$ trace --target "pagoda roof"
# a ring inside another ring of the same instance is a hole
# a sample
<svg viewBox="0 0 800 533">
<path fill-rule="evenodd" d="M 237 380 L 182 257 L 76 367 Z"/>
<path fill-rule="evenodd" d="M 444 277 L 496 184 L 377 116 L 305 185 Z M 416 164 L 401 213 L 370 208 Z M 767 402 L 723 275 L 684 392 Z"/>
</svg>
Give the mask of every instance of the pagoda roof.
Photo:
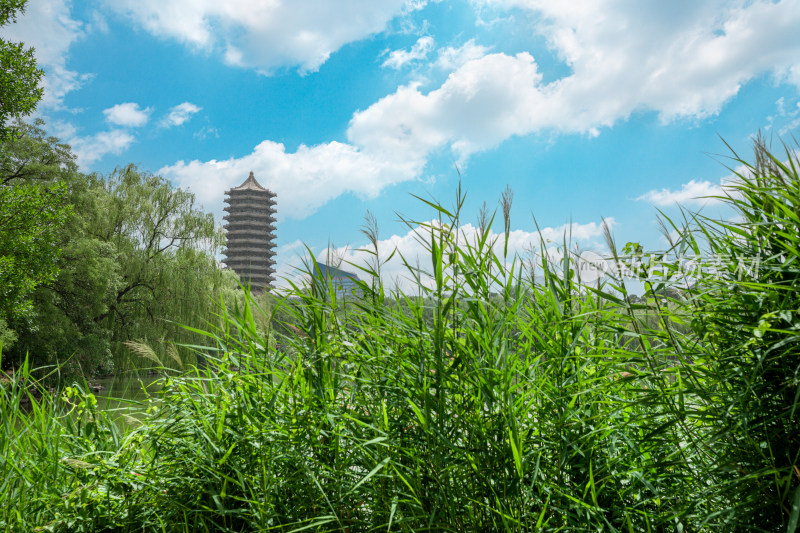
<svg viewBox="0 0 800 533">
<path fill-rule="evenodd" d="M 230 189 L 232 191 L 246 191 L 250 190 L 259 191 L 269 192 L 268 190 L 259 184 L 254 176 L 254 174 L 251 170 L 248 177 L 240 186 Z"/>
</svg>

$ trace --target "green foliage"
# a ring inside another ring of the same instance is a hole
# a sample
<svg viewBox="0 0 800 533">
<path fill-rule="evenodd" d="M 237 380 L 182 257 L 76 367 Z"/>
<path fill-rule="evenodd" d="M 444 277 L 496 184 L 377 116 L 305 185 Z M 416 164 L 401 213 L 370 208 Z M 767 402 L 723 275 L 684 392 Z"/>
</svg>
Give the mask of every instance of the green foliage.
<svg viewBox="0 0 800 533">
<path fill-rule="evenodd" d="M 58 272 L 56 261 L 59 252 L 55 238 L 65 217 L 65 210 L 63 206 L 64 190 L 61 186 L 45 189 L 35 186 L 18 185 L 13 187 L 0 187 L 0 225 L 3 229 L 0 235 L 0 244 L 3 254 L 0 258 L 0 287 L 3 287 L 0 299 L 3 303 L 2 310 L 6 315 L 14 318 L 24 316 L 30 311 L 31 304 L 28 297 L 36 286 L 52 280 Z"/>
<path fill-rule="evenodd" d="M 23 12 L 27 0 L 3 0 L 0 3 L 0 26 L 7 24 L 7 23 L 16 21 L 16 16 L 18 12 Z"/>
<path fill-rule="evenodd" d="M 101 340 L 109 336 L 94 325 L 92 318 L 105 310 L 110 296 L 108 286 L 116 282 L 116 256 L 112 247 L 88 234 L 87 219 L 98 209 L 96 192 L 87 178 L 79 173 L 69 147 L 46 135 L 41 120 L 32 125 L 20 124 L 20 136 L 2 143 L 0 162 L 0 178 L 6 185 L 23 183 L 31 187 L 57 187 L 64 192 L 63 202 L 69 206 L 70 211 L 54 240 L 61 253 L 52 256 L 57 268 L 57 275 L 32 293 L 31 299 L 36 319 L 14 324 L 22 340 L 6 359 L 21 361 L 30 350 L 37 364 L 52 363 L 77 354 L 76 361 L 90 353 L 98 359 L 109 359 L 107 341 Z"/>
<path fill-rule="evenodd" d="M 67 185 L 59 180 L 60 175 L 70 172 L 68 165 L 72 160 L 56 157 L 59 147 L 48 153 L 34 155 L 38 160 L 43 155 L 47 162 L 39 166 L 34 173 L 26 171 L 25 159 L 32 156 L 41 143 L 30 136 L 42 137 L 43 133 L 38 126 L 21 128 L 32 135 L 0 141 L 0 337 L 8 348 L 17 336 L 15 331 L 20 327 L 37 330 L 34 297 L 36 288 L 51 283 L 59 274 L 58 264 L 61 251 L 60 234 L 71 212 L 67 201 L 68 191 Z"/>
<path fill-rule="evenodd" d="M 19 135 L 12 139 L 0 139 L 0 183 L 5 185 L 13 181 L 27 183 L 47 183 L 64 182 L 69 188 L 78 182 L 77 177 L 78 173 L 74 155 L 69 146 L 60 142 L 57 138 L 48 136 L 44 130 L 45 123 L 40 119 L 35 119 L 31 125 L 21 122 L 16 125 Z"/>
<path fill-rule="evenodd" d="M 119 169 L 103 180 L 92 178 L 100 190 L 100 201 L 89 231 L 116 250 L 118 274 L 121 281 L 114 289 L 105 311 L 93 318 L 98 323 L 105 322 L 112 335 L 112 340 L 120 342 L 134 338 L 160 339 L 168 332 L 178 333 L 179 328 L 165 323 L 164 319 L 194 323 L 207 317 L 205 310 L 211 310 L 210 290 L 216 292 L 224 281 L 213 257 L 223 238 L 212 217 L 195 207 L 193 194 L 174 188 L 164 178 L 138 171 L 134 166 Z"/>
<path fill-rule="evenodd" d="M 108 177 L 78 173 L 69 147 L 45 135 L 40 121 L 31 126 L 20 125 L 20 137 L 1 143 L 0 181 L 19 190 L 19 183 L 35 190 L 57 189 L 72 210 L 57 234 L 51 233 L 52 246 L 61 252 L 51 254 L 37 265 L 51 265 L 50 277 L 38 283 L 36 291 L 27 291 L 30 320 L 8 319 L 8 326 L 18 340 L 6 359 L 20 363 L 29 352 L 35 365 L 70 362 L 60 370 L 68 375 L 119 372 L 148 362 L 134 358 L 123 342 L 134 339 L 148 339 L 157 342 L 163 354 L 169 341 L 190 341 L 190 336 L 173 322 L 199 323 L 212 317 L 213 303 L 208 295 L 236 282 L 223 274 L 213 259 L 222 237 L 211 216 L 196 208 L 192 194 L 172 187 L 165 179 L 129 167 L 115 171 Z M 48 212 L 43 210 L 30 221 L 39 232 L 48 228 L 39 220 Z M 8 235 L 20 250 L 36 251 L 15 235 Z"/>
<path fill-rule="evenodd" d="M 65 191 L 63 187 L 43 188 L 35 186 L 17 185 L 0 187 L 0 247 L 3 251 L 0 257 L 0 300 L 4 314 L 13 318 L 24 317 L 30 312 L 31 304 L 29 297 L 35 287 L 54 279 L 58 272 L 56 262 L 59 253 L 56 237 L 66 215 L 63 203 Z"/>
<path fill-rule="evenodd" d="M 751 163 L 734 156 L 733 161 L 745 170 L 734 172 L 737 178 L 726 201 L 737 212 L 737 219 L 722 222 L 702 219 L 690 242 L 693 247 L 702 239 L 708 242 L 710 254 L 728 259 L 722 268 L 702 277 L 694 292 L 692 325 L 705 348 L 699 367 L 712 378 L 688 388 L 697 395 L 703 419 L 713 423 L 714 435 L 710 464 L 719 480 L 713 489 L 725 495 L 732 515 L 742 522 L 757 524 L 764 530 L 786 530 L 791 515 L 800 509 L 800 434 L 798 430 L 800 387 L 800 163 L 797 151 L 785 145 L 781 156 L 774 156 L 760 137 L 755 144 L 755 162 Z"/>
<path fill-rule="evenodd" d="M 25 48 L 24 43 L 12 43 L 0 38 L 0 139 L 10 136 L 15 132 L 16 128 L 8 128 L 7 124 L 10 119 L 23 117 L 29 115 L 35 108 L 42 96 L 44 90 L 39 86 L 43 71 L 37 67 L 33 48 Z M 18 13 L 23 13 L 27 0 L 0 0 L 0 27 L 15 21 Z"/>
<path fill-rule="evenodd" d="M 383 259 L 375 255 L 359 299 L 338 302 L 336 288 L 313 276 L 309 287 L 296 287 L 285 300 L 245 295 L 218 302 L 219 321 L 190 331 L 206 340 L 192 347 L 205 363 L 163 379 L 161 391 L 124 412 L 137 417 L 122 425 L 79 386 L 55 397 L 37 388 L 24 364 L 0 391 L 0 501 L 0 528 L 15 530 L 84 531 L 668 531 L 795 531 L 800 517 L 800 471 L 796 428 L 799 387 L 797 288 L 799 178 L 794 152 L 787 151 L 788 163 L 775 159 L 759 144 L 756 161 L 727 202 L 742 214 L 741 222 L 690 219 L 670 252 L 701 251 L 705 268 L 688 279 L 666 253 L 649 259 L 651 268 L 640 268 L 644 251 L 632 246 L 620 256 L 609 233 L 609 245 L 617 265 L 633 265 L 648 292 L 634 302 L 621 275 L 588 287 L 578 282 L 577 264 L 568 252 L 559 263 L 544 262 L 538 284 L 520 271 L 519 262 L 503 253 L 510 227 L 492 244 L 488 216 L 476 241 L 459 234 L 461 196 L 454 210 L 432 204 L 442 216 L 421 231 L 430 262 L 424 267 L 408 265 L 410 275 L 427 274 L 434 283 L 419 283 L 417 295 L 386 294 L 377 274 Z M 719 253 L 757 255 L 760 268 L 742 272 L 735 261 L 715 262 Z M 130 343 L 130 349 L 152 362 L 165 360 L 146 343 Z M 287 312 L 286 332 L 273 342 L 275 316 Z M 25 396 L 31 400 L 28 413 L 18 407 Z"/>
</svg>

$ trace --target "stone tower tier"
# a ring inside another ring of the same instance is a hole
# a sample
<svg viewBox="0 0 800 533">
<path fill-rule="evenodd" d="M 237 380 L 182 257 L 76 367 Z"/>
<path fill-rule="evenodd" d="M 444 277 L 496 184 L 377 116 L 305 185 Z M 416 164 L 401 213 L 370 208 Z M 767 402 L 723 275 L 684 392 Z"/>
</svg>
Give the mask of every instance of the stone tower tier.
<svg viewBox="0 0 800 533">
<path fill-rule="evenodd" d="M 271 205 L 275 205 L 276 194 L 265 194 L 249 192 L 247 193 L 241 194 L 234 193 L 228 193 L 228 197 L 224 200 L 227 204 L 231 201 L 240 202 L 248 202 L 259 203 L 265 202 Z"/>
<path fill-rule="evenodd" d="M 273 249 L 274 245 L 269 242 L 264 241 L 268 239 L 274 238 L 274 235 L 266 232 L 260 232 L 258 233 L 229 235 L 227 247 L 230 250 L 234 250 L 243 247 L 256 247 L 260 249 Z"/>
<path fill-rule="evenodd" d="M 236 213 L 240 215 L 245 216 L 252 214 L 261 213 L 274 214 L 276 210 L 272 206 L 264 204 L 260 204 L 250 200 L 245 203 L 231 203 L 223 208 L 223 210 L 232 213 Z"/>
<path fill-rule="evenodd" d="M 261 223 L 258 221 L 242 221 L 240 222 L 223 224 L 223 227 L 229 232 L 254 230 L 261 231 L 274 231 L 276 228 L 274 224 L 266 223 L 267 222 Z"/>
<path fill-rule="evenodd" d="M 238 262 L 231 262 L 231 264 L 226 263 L 230 268 L 238 269 L 252 273 L 268 274 L 273 272 L 276 270 L 271 266 L 265 266 L 267 265 L 257 266 L 251 262 L 245 261 L 240 261 Z"/>
<path fill-rule="evenodd" d="M 255 235 L 239 236 L 236 238 L 229 238 L 226 246 L 228 250 L 234 252 L 239 249 L 244 248 L 256 248 L 260 250 L 269 250 L 274 249 L 274 245 L 264 242 L 265 238 L 270 236 L 269 234 L 265 233 Z"/>
<path fill-rule="evenodd" d="M 234 223 L 244 221 L 256 220 L 257 221 L 276 222 L 277 220 L 273 213 L 267 212 L 253 212 L 251 213 L 234 215 L 230 214 L 223 216 L 223 220 L 225 220 L 229 223 Z"/>
<path fill-rule="evenodd" d="M 235 249 L 229 248 L 225 250 L 226 256 L 230 259 L 246 256 L 248 257 L 262 255 L 268 258 L 274 257 L 278 253 L 270 249 L 266 249 L 252 245 L 247 245 L 239 247 L 238 245 Z"/>
<path fill-rule="evenodd" d="M 238 198 L 249 197 L 253 198 L 258 197 L 262 197 L 275 198 L 277 195 L 273 192 L 263 188 L 261 190 L 251 189 L 244 189 L 234 188 L 224 192 L 225 194 L 231 197 Z"/>
</svg>

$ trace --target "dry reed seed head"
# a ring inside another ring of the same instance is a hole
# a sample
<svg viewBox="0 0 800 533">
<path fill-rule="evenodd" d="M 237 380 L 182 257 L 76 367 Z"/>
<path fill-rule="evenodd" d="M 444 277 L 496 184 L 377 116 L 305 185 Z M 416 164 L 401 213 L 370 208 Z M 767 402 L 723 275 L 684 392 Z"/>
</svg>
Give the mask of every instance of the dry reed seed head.
<svg viewBox="0 0 800 533">
<path fill-rule="evenodd" d="M 489 214 L 488 207 L 486 201 L 484 201 L 479 211 L 478 224 L 480 234 L 481 238 L 487 229 L 489 221 Z"/>
<path fill-rule="evenodd" d="M 123 343 L 134 353 L 149 360 L 162 367 L 162 362 L 153 349 L 146 343 L 139 341 L 127 341 Z"/>
<path fill-rule="evenodd" d="M 510 231 L 510 215 L 513 199 L 514 193 L 508 185 L 502 195 L 501 203 L 502 205 L 502 209 L 504 220 L 505 233 L 508 234 Z"/>
<path fill-rule="evenodd" d="M 379 228 L 377 219 L 371 211 L 367 210 L 364 223 L 360 229 L 361 233 L 365 236 L 377 251 L 377 246 L 379 238 Z"/>
</svg>

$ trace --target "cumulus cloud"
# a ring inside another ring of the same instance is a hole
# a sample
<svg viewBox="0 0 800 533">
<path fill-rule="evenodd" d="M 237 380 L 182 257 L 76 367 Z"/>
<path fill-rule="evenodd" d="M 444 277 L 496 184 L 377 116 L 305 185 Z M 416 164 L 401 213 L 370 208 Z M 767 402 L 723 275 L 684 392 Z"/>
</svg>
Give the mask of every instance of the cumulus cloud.
<svg viewBox="0 0 800 533">
<path fill-rule="evenodd" d="M 514 6 L 537 13 L 533 30 L 544 36 L 555 54 L 572 69 L 569 74 L 545 84 L 534 55 L 526 51 L 514 55 L 491 53 L 473 42 L 438 53 L 439 61 L 454 69 L 440 86 L 427 90 L 419 83 L 409 83 L 353 115 L 346 133 L 347 143 L 328 143 L 287 153 L 282 145 L 265 140 L 252 153 L 240 159 L 182 162 L 162 170 L 198 191 L 213 191 L 218 205 L 222 190 L 242 180 L 251 168 L 268 177 L 267 182 L 286 198 L 288 216 L 303 218 L 321 205 L 347 191 L 370 197 L 391 184 L 419 177 L 432 154 L 450 149 L 462 164 L 475 152 L 492 149 L 511 137 L 541 132 L 574 133 L 592 136 L 637 112 L 657 112 L 664 122 L 687 116 L 696 120 L 714 114 L 751 79 L 768 73 L 785 80 L 800 67 L 800 5 L 796 0 L 768 1 L 723 1 L 667 3 L 652 1 L 583 0 L 569 3 L 538 0 L 483 0 L 506 9 Z M 702 185 L 694 184 L 684 196 L 702 190 Z"/>
<path fill-rule="evenodd" d="M 257 146 L 252 153 L 244 157 L 225 160 L 179 162 L 159 169 L 160 174 L 171 179 L 179 186 L 191 189 L 206 208 L 220 214 L 224 190 L 242 183 L 252 169 L 258 181 L 278 194 L 280 204 L 279 217 L 304 218 L 331 199 L 348 192 L 354 193 L 364 197 L 375 197 L 385 186 L 403 181 L 420 172 L 424 160 L 396 161 L 373 156 L 345 143 L 333 142 L 312 147 L 302 145 L 293 153 L 286 152 L 283 144 L 265 140 Z"/>
<path fill-rule="evenodd" d="M 412 62 L 425 59 L 433 48 L 434 44 L 433 38 L 429 36 L 424 36 L 419 38 L 409 51 L 402 49 L 391 51 L 388 58 L 384 62 L 382 66 L 395 69 L 399 69 Z"/>
<path fill-rule="evenodd" d="M 150 113 L 150 108 L 141 109 L 138 103 L 128 102 L 116 105 L 103 111 L 107 121 L 112 124 L 120 126 L 133 127 L 139 127 L 144 125 L 148 122 Z"/>
<path fill-rule="evenodd" d="M 265 2 L 261 0 L 230 0 L 223 2 L 216 0 L 105 0 L 109 7 L 128 16 L 154 35 L 172 38 L 196 48 L 221 52 L 226 62 L 232 65 L 256 69 L 265 73 L 280 67 L 299 67 L 304 71 L 314 71 L 334 52 L 344 45 L 384 30 L 390 20 L 408 11 L 420 8 L 426 3 L 418 0 L 347 0 L 336 2 L 325 0 L 303 0 Z"/>
<path fill-rule="evenodd" d="M 164 127 L 174 127 L 179 126 L 191 119 L 191 117 L 202 109 L 202 108 L 195 105 L 189 102 L 185 102 L 171 108 L 168 114 L 162 119 L 161 124 Z"/>
<path fill-rule="evenodd" d="M 378 256 L 384 260 L 395 254 L 391 260 L 381 266 L 382 279 L 390 287 L 396 287 L 405 292 L 415 290 L 414 274 L 403 264 L 403 259 L 412 266 L 418 265 L 422 271 L 421 282 L 427 286 L 432 286 L 432 277 L 423 273 L 431 271 L 431 256 L 427 248 L 430 244 L 430 226 L 437 227 L 438 221 L 429 221 L 424 224 L 415 226 L 403 235 L 395 235 L 378 241 Z M 583 250 L 593 249 L 598 250 L 597 257 L 601 257 L 606 249 L 601 243 L 604 228 L 602 223 L 590 222 L 565 224 L 561 226 L 543 228 L 541 232 L 516 229 L 511 231 L 509 237 L 509 262 L 515 256 L 525 263 L 536 262 L 543 238 L 550 259 L 558 259 L 563 252 L 556 249 L 565 239 L 572 245 L 579 245 Z M 340 263 L 342 269 L 363 275 L 354 265 L 369 268 L 374 262 L 374 256 L 365 251 L 375 249 L 367 244 L 353 247 L 349 246 L 319 251 L 314 259 L 324 263 Z M 303 278 L 298 271 L 303 265 L 305 251 L 298 241 L 279 249 L 277 258 L 279 266 L 278 277 L 287 278 L 297 282 Z M 461 226 L 458 230 L 460 242 L 476 243 L 480 229 L 469 223 Z M 495 253 L 503 255 L 504 235 L 491 232 L 486 241 L 494 244 Z M 604 222 L 612 229 L 616 223 L 612 217 Z"/>
<path fill-rule="evenodd" d="M 786 97 L 780 97 L 776 102 L 777 114 L 769 117 L 770 126 L 774 125 L 778 126 L 779 135 L 784 136 L 800 128 L 800 101 L 786 101 Z"/>
<path fill-rule="evenodd" d="M 348 139 L 356 145 L 380 154 L 421 154 L 425 157 L 438 148 L 448 145 L 462 158 L 476 151 L 494 147 L 511 135 L 527 133 L 539 126 L 552 122 L 559 114 L 559 109 L 549 105 L 548 98 L 538 87 L 541 77 L 533 58 L 527 51 L 514 56 L 493 54 L 468 62 L 449 76 L 442 86 L 424 95 L 418 83 L 400 87 L 396 92 L 383 98 L 365 110 L 354 114 L 348 130 Z"/>
<path fill-rule="evenodd" d="M 554 52 L 573 69 L 571 74 L 546 84 L 531 53 L 482 55 L 476 50 L 441 86 L 425 93 L 419 84 L 404 86 L 354 116 L 347 134 L 352 143 L 377 151 L 430 152 L 447 145 L 462 159 L 474 152 L 490 149 L 511 136 L 550 131 L 595 135 L 637 111 L 657 111 L 664 122 L 680 117 L 702 118 L 715 113 L 750 79 L 770 72 L 776 75 L 800 63 L 800 5 L 796 1 L 741 3 L 687 2 L 679 4 L 596 2 L 560 3 L 519 0 L 516 4 L 540 12 L 544 21 L 536 29 L 545 35 Z M 439 57 L 457 56 L 453 52 Z"/>
<path fill-rule="evenodd" d="M 17 22 L 3 28 L 3 38 L 12 42 L 23 42 L 27 46 L 35 48 L 35 55 L 38 65 L 45 70 L 46 75 L 43 80 L 44 94 L 39 107 L 56 110 L 63 108 L 63 100 L 66 94 L 79 88 L 90 78 L 91 74 L 82 74 L 67 68 L 69 47 L 86 34 L 81 23 L 71 18 L 68 0 L 38 0 L 27 3 L 25 14 L 17 18 Z"/>
<path fill-rule="evenodd" d="M 669 207 L 677 205 L 683 205 L 697 207 L 702 207 L 721 204 L 728 199 L 736 199 L 742 197 L 741 189 L 744 184 L 754 179 L 753 168 L 741 164 L 732 169 L 732 173 L 719 179 L 717 183 L 707 180 L 691 180 L 687 183 L 682 184 L 680 188 L 676 190 L 667 188 L 653 189 L 638 197 L 636 201 L 647 201 L 658 207 Z M 791 157 L 797 161 L 798 151 L 791 151 Z M 788 159 L 781 161 L 781 164 L 788 166 L 792 163 Z"/>
<path fill-rule="evenodd" d="M 461 67 L 466 63 L 472 60 L 481 58 L 489 52 L 490 48 L 476 44 L 474 39 L 471 39 L 459 47 L 446 47 L 438 50 L 438 56 L 435 65 L 445 70 L 454 70 Z"/>
<path fill-rule="evenodd" d="M 107 21 L 105 17 L 101 12 L 97 10 L 93 10 L 89 18 L 86 29 L 88 33 L 96 32 L 102 34 L 108 34 L 110 30 Z"/>
<path fill-rule="evenodd" d="M 252 169 L 258 178 L 281 197 L 281 216 L 304 218 L 330 200 L 348 192 L 364 197 L 374 197 L 385 187 L 415 178 L 421 174 L 431 151 L 450 142 L 464 154 L 500 142 L 509 135 L 506 125 L 519 118 L 512 115 L 521 104 L 507 108 L 507 100 L 527 99 L 532 106 L 537 95 L 534 90 L 519 93 L 515 86 L 523 82 L 530 87 L 540 77 L 530 54 L 522 54 L 522 59 L 499 54 L 468 63 L 452 75 L 442 88 L 423 96 L 416 85 L 404 87 L 354 116 L 347 133 L 349 143 L 332 142 L 311 147 L 301 146 L 295 153 L 287 153 L 283 145 L 270 141 L 263 141 L 247 156 L 225 160 L 178 162 L 159 171 L 182 186 L 191 188 L 207 208 L 219 212 L 224 190 L 241 182 Z M 404 115 L 392 115 L 400 110 Z"/>
<path fill-rule="evenodd" d="M 125 130 L 118 129 L 114 129 L 85 137 L 74 136 L 67 139 L 77 157 L 78 163 L 80 167 L 85 169 L 109 153 L 118 155 L 130 146 L 135 140 L 133 136 Z"/>
<path fill-rule="evenodd" d="M 720 197 L 726 196 L 726 189 L 722 183 L 713 183 L 709 181 L 700 181 L 692 180 L 687 183 L 683 184 L 679 190 L 673 190 L 666 188 L 651 190 L 636 199 L 640 201 L 647 201 L 656 206 L 663 207 L 672 206 L 676 204 L 687 205 L 707 205 L 721 202 Z"/>
<path fill-rule="evenodd" d="M 786 76 L 800 66 L 800 35 L 796 30 L 800 17 L 800 6 L 796 0 L 769 1 L 729 0 L 661 2 L 655 1 L 582 0 L 568 3 L 541 0 L 484 0 L 490 4 L 513 5 L 534 11 L 540 20 L 535 29 L 547 38 L 550 47 L 573 70 L 573 75 L 560 81 L 561 91 L 576 104 L 582 96 L 589 103 L 612 104 L 603 122 L 624 117 L 635 109 L 655 110 L 666 120 L 681 116 L 707 116 L 713 114 L 749 80 L 766 72 Z"/>
</svg>

